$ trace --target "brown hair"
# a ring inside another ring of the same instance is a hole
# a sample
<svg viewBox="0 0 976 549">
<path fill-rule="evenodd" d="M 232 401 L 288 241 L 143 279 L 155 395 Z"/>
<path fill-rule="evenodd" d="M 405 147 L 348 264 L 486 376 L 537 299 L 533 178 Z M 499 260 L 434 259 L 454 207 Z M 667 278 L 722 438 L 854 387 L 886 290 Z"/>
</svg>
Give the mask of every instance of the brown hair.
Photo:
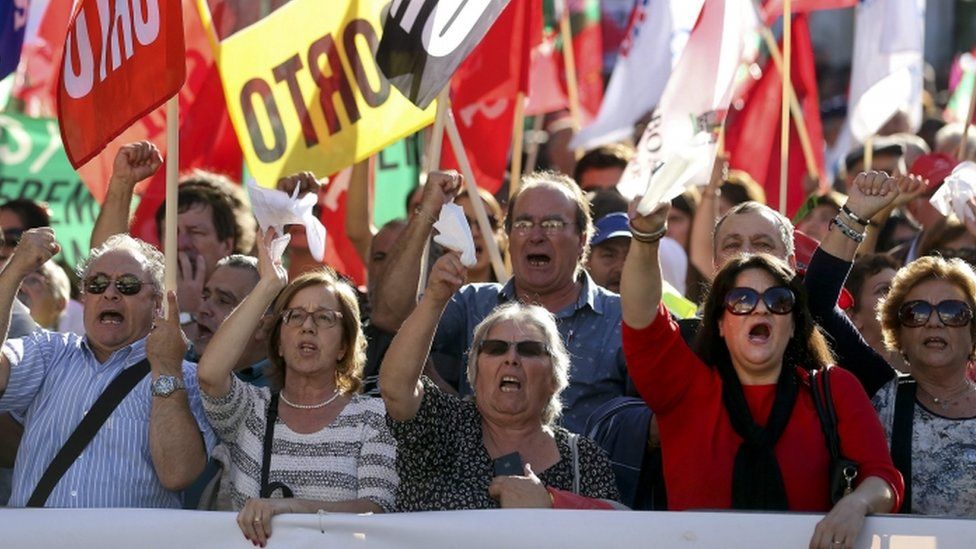
<svg viewBox="0 0 976 549">
<path fill-rule="evenodd" d="M 281 354 L 280 343 L 283 312 L 297 293 L 306 288 L 316 286 L 324 286 L 323 291 L 332 291 L 337 298 L 341 314 L 342 342 L 346 349 L 344 356 L 338 360 L 335 369 L 335 381 L 337 389 L 346 393 L 358 392 L 362 383 L 362 373 L 366 358 L 366 341 L 361 328 L 358 302 L 355 291 L 348 283 L 340 279 L 332 268 L 322 267 L 302 274 L 286 286 L 278 295 L 272 305 L 272 314 L 273 322 L 268 345 L 268 355 L 271 365 L 267 370 L 267 374 L 273 385 L 280 388 L 284 385 L 287 367 Z"/>
<path fill-rule="evenodd" d="M 908 294 L 916 285 L 929 280 L 940 280 L 945 281 L 961 289 L 966 296 L 966 301 L 971 308 L 976 308 L 974 301 L 976 297 L 976 274 L 969 264 L 960 259 L 947 260 L 936 256 L 926 256 L 913 261 L 898 271 L 892 282 L 891 288 L 886 298 L 880 301 L 877 309 L 881 324 L 883 337 L 886 347 L 894 351 L 901 352 L 900 330 L 901 324 L 898 318 L 898 311 L 904 303 Z M 976 343 L 976 322 L 970 322 L 969 327 L 972 338 Z"/>
<path fill-rule="evenodd" d="M 252 214 L 246 194 L 242 187 L 223 175 L 201 170 L 195 170 L 181 178 L 178 190 L 178 213 L 183 213 L 197 206 L 210 206 L 212 214 L 212 219 L 217 239 L 223 241 L 229 238 L 233 240 L 233 253 L 249 254 L 254 246 L 256 237 L 256 222 Z M 165 208 L 162 204 L 156 212 L 157 235 L 161 240 L 164 224 Z"/>
<path fill-rule="evenodd" d="M 857 258 L 844 285 L 853 298 L 853 308 L 855 312 L 860 311 L 862 304 L 859 300 L 860 293 L 866 280 L 871 277 L 876 275 L 887 269 L 898 271 L 900 265 L 898 261 L 888 254 L 879 253 L 865 255 Z"/>
</svg>

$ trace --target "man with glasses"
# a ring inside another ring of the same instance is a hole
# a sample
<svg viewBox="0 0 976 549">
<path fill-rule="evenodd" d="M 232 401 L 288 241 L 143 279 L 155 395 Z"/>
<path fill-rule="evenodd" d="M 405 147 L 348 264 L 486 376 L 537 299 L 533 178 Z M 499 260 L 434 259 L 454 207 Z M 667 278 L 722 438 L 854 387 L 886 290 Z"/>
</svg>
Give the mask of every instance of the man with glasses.
<svg viewBox="0 0 976 549">
<path fill-rule="evenodd" d="M 9 263 L 0 274 L 0 330 L 5 340 L 0 358 L 0 410 L 23 415 L 25 430 L 15 465 L 11 506 L 179 508 L 178 491 L 189 485 L 202 470 L 215 440 L 203 413 L 193 365 L 183 361 L 186 344 L 178 325 L 176 294 L 167 295 L 168 316 L 161 316 L 163 256 L 150 245 L 125 235 L 115 235 L 94 250 L 80 268 L 86 336 L 40 331 L 19 339 L 7 339 L 7 321 L 13 299 L 23 279 L 60 250 L 51 228 L 27 230 Z M 144 360 L 148 361 L 148 374 L 142 374 L 91 437 L 90 441 L 60 475 L 53 475 L 53 487 L 46 497 L 35 491 L 47 468 L 108 385 L 117 377 L 146 367 Z"/>
<path fill-rule="evenodd" d="M 604 402 L 625 393 L 627 374 L 621 347 L 619 296 L 597 286 L 583 268 L 593 230 L 588 202 L 577 184 L 567 176 L 553 173 L 535 173 L 524 177 L 519 188 L 509 201 L 505 227 L 509 238 L 513 277 L 506 283 L 470 284 L 462 287 L 449 303 L 441 319 L 432 349 L 432 357 L 441 376 L 462 394 L 472 394 L 464 370 L 475 326 L 500 304 L 516 301 L 541 305 L 555 315 L 560 333 L 572 357 L 569 386 L 563 393 L 564 406 L 563 425 L 572 432 L 582 432 L 590 413 Z M 412 217 L 377 292 L 372 321 L 386 330 L 395 331 L 415 305 L 414 294 L 419 276 L 421 251 L 443 204 L 454 196 L 461 180 L 457 174 L 435 172 L 430 174 L 419 211 Z"/>
</svg>

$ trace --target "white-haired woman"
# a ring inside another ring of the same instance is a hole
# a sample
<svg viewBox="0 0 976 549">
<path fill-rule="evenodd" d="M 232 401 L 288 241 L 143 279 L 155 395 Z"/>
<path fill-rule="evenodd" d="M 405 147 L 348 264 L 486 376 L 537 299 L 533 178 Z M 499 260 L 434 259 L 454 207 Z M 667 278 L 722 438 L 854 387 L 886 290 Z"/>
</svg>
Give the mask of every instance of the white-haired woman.
<svg viewBox="0 0 976 549">
<path fill-rule="evenodd" d="M 401 482 L 397 497 L 398 510 L 408 511 L 518 507 L 602 506 L 593 500 L 617 500 L 618 495 L 610 463 L 595 443 L 554 425 L 561 412 L 560 392 L 568 385 L 569 358 L 551 314 L 541 307 L 516 303 L 501 306 L 476 327 L 469 358 L 468 377 L 476 396 L 472 402 L 442 392 L 422 373 L 436 327 L 447 302 L 464 281 L 465 270 L 454 252 L 440 257 L 432 270 L 426 293 L 401 328 L 388 351 L 380 371 L 380 385 L 392 431 L 398 443 L 398 470 Z"/>
</svg>

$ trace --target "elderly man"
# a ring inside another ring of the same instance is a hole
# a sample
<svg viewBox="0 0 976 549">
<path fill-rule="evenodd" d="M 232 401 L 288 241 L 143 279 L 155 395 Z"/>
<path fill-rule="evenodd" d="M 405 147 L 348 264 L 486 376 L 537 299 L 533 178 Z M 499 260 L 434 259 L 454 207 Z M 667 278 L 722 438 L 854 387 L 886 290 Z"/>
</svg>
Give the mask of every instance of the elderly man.
<svg viewBox="0 0 976 549">
<path fill-rule="evenodd" d="M 514 277 L 506 284 L 472 284 L 462 287 L 448 305 L 439 325 L 432 349 L 432 357 L 448 360 L 437 364 L 442 376 L 463 394 L 472 393 L 463 370 L 475 326 L 499 304 L 515 300 L 542 305 L 555 315 L 564 341 L 573 358 L 569 387 L 564 393 L 564 427 L 575 432 L 581 432 L 590 413 L 602 403 L 625 392 L 627 373 L 621 349 L 619 296 L 597 286 L 582 268 L 589 251 L 589 243 L 593 230 L 588 203 L 578 185 L 568 177 L 552 173 L 537 173 L 526 176 L 509 203 L 505 226 L 509 238 Z M 457 190 L 461 178 L 455 174 L 432 173 L 428 179 L 420 209 L 411 219 L 378 289 L 372 320 L 381 328 L 394 332 L 414 305 L 414 290 L 418 285 L 420 253 L 443 203 L 451 198 Z"/>
<path fill-rule="evenodd" d="M 42 327 L 49 330 L 57 330 L 60 324 L 70 299 L 70 282 L 67 275 L 62 267 L 52 260 L 48 260 L 34 272 L 27 276 L 22 283 L 18 298 L 30 309 L 31 317 Z"/>
<path fill-rule="evenodd" d="M 0 358 L 0 410 L 23 415 L 25 430 L 15 465 L 11 506 L 179 508 L 178 491 L 189 485 L 202 470 L 215 439 L 203 414 L 193 365 L 182 360 L 186 345 L 176 319 L 176 294 L 168 294 L 168 317 L 160 316 L 162 292 L 162 255 L 149 245 L 125 235 L 115 235 L 92 251 L 81 270 L 86 337 L 42 331 L 17 339 L 7 339 L 7 325 L 11 304 L 23 280 L 59 250 L 51 228 L 27 230 L 6 268 L 0 274 L 0 330 L 5 340 Z M 110 414 L 101 425 L 90 424 L 89 442 L 73 460 L 65 442 L 77 437 L 79 423 L 99 407 Z M 118 375 L 136 383 L 117 394 L 115 408 L 93 404 Z"/>
</svg>

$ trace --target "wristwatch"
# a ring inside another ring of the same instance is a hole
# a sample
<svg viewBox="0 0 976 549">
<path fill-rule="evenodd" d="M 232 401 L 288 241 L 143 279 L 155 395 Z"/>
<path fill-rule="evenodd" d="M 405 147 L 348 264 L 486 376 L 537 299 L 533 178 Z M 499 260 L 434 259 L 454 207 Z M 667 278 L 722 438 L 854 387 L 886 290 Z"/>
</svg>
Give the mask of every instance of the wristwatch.
<svg viewBox="0 0 976 549">
<path fill-rule="evenodd" d="M 161 375 L 151 383 L 151 392 L 153 396 L 168 397 L 177 390 L 185 390 L 186 387 L 183 379 L 167 375 Z"/>
</svg>

